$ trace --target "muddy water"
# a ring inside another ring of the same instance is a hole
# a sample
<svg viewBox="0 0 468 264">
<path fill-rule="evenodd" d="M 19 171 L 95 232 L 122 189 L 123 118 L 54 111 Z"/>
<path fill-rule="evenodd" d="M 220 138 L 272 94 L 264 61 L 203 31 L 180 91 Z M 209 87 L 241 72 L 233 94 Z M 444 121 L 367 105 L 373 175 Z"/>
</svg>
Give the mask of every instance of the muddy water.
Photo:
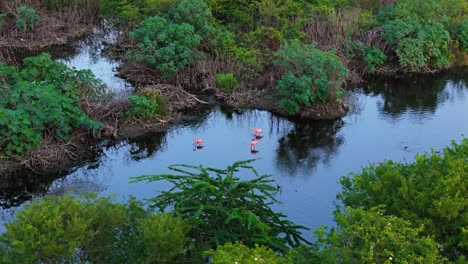
<svg viewBox="0 0 468 264">
<path fill-rule="evenodd" d="M 102 195 L 115 194 L 117 200 L 123 201 L 131 195 L 141 199 L 151 198 L 170 187 L 167 183 L 129 183 L 130 177 L 146 174 L 167 173 L 169 165 L 179 163 L 223 168 L 236 161 L 257 158 L 252 164 L 261 174 L 270 174 L 282 190 L 276 197 L 283 203 L 274 208 L 283 212 L 294 222 L 314 229 L 320 225 L 329 225 L 333 223 L 332 212 L 336 195 L 340 191 L 339 178 L 351 172 L 358 172 L 363 166 L 388 159 L 405 162 L 413 161 L 415 154 L 443 148 L 453 140 L 460 141 L 463 133 L 468 133 L 468 70 L 459 70 L 449 73 L 404 80 L 373 80 L 350 94 L 355 106 L 347 116 L 338 120 L 326 122 L 306 122 L 302 120 L 287 120 L 263 111 L 252 110 L 236 112 L 214 106 L 190 112 L 166 132 L 149 134 L 142 137 L 116 142 L 104 142 L 97 148 L 95 157 L 84 166 L 72 168 L 63 175 L 52 175 L 39 178 L 29 177 L 1 182 L 0 203 L 4 220 L 10 216 L 13 208 L 30 199 L 31 195 L 56 194 L 72 192 L 94 191 Z M 82 55 L 64 60 L 76 67 L 107 68 L 98 60 L 94 62 L 93 55 Z M 256 148 L 256 154 L 249 151 L 253 126 L 265 131 Z M 191 141 L 195 137 L 205 139 L 204 148 L 195 150 Z M 113 78 L 112 67 L 108 67 L 104 78 Z M 121 91 L 132 91 L 124 84 Z M 241 174 L 240 178 L 249 178 L 253 175 Z"/>
</svg>

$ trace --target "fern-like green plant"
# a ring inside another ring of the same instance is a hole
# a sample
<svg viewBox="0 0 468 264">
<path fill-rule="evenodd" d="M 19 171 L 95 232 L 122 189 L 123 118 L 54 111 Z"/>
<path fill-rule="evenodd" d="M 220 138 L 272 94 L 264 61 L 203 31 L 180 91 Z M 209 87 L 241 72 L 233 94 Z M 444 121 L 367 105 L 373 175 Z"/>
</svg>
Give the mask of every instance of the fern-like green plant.
<svg viewBox="0 0 468 264">
<path fill-rule="evenodd" d="M 21 32 L 24 32 L 32 30 L 37 26 L 39 25 L 41 21 L 41 17 L 38 15 L 34 9 L 24 5 L 19 7 L 17 11 L 18 13 L 17 17 L 16 24 L 17 29 Z"/>
<path fill-rule="evenodd" d="M 174 185 L 171 189 L 162 193 L 148 202 L 151 207 L 164 211 L 169 209 L 180 215 L 193 227 L 191 235 L 197 247 L 202 250 L 209 248 L 215 248 L 228 242 L 239 241 L 246 245 L 251 246 L 257 244 L 267 246 L 275 250 L 286 251 L 287 245 L 294 246 L 302 242 L 307 242 L 301 235 L 300 229 L 308 229 L 303 226 L 297 225 L 286 219 L 284 214 L 273 211 L 270 206 L 279 201 L 273 196 L 278 192 L 278 188 L 274 186 L 270 175 L 261 175 L 249 164 L 254 160 L 238 161 L 224 169 L 209 168 L 201 166 L 193 166 L 182 164 L 173 165 L 168 168 L 179 174 L 162 174 L 133 177 L 133 182 L 141 182 L 168 181 Z M 250 172 L 256 177 L 251 180 L 242 180 L 235 175 L 241 172 L 245 173 Z"/>
</svg>

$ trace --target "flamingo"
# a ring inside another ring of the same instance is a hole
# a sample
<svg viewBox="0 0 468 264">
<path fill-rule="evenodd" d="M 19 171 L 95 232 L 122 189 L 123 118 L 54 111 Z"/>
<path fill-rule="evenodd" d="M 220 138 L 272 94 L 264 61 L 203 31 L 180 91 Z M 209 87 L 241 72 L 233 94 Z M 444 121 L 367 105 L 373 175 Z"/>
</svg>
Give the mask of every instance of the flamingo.
<svg viewBox="0 0 468 264">
<path fill-rule="evenodd" d="M 250 149 L 251 151 L 255 150 L 255 146 L 258 145 L 258 141 L 256 141 L 254 140 L 250 142 Z"/>
<path fill-rule="evenodd" d="M 259 135 L 257 134 L 262 134 L 263 132 L 263 130 L 259 128 L 252 128 L 253 130 L 254 137 L 255 136 Z"/>
<path fill-rule="evenodd" d="M 197 146 L 201 146 L 201 145 L 204 141 L 205 140 L 194 138 L 193 137 L 194 144 Z"/>
</svg>

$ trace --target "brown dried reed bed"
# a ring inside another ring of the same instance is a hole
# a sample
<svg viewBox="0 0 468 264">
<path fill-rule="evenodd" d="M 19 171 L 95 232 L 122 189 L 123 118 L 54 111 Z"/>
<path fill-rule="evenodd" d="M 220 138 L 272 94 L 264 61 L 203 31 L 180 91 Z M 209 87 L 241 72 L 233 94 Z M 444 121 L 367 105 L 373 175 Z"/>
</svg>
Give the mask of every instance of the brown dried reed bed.
<svg viewBox="0 0 468 264">
<path fill-rule="evenodd" d="M 70 40 L 82 36 L 91 31 L 93 26 L 99 20 L 99 2 L 94 0 L 90 0 L 77 5 L 77 1 L 70 1 L 67 6 L 50 10 L 43 10 L 38 0 L 14 0 L 10 1 L 3 1 L 0 4 L 0 10 L 5 12 L 11 14 L 2 28 L 0 28 L 0 48 L 18 48 L 32 50 L 41 49 L 53 45 L 61 45 L 65 44 Z M 15 25 L 15 18 L 18 16 L 17 11 L 18 7 L 24 5 L 34 8 L 41 18 L 40 25 L 28 32 L 19 32 Z"/>
</svg>

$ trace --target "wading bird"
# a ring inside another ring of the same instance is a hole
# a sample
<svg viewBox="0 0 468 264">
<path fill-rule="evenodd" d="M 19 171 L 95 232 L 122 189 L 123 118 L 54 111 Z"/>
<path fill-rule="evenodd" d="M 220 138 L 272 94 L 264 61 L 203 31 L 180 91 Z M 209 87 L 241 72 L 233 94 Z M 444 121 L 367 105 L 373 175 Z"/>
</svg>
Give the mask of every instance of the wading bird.
<svg viewBox="0 0 468 264">
<path fill-rule="evenodd" d="M 205 140 L 194 138 L 193 137 L 194 145 L 198 146 L 202 146 L 201 145 L 204 141 Z"/>
<path fill-rule="evenodd" d="M 263 130 L 259 128 L 252 128 L 254 136 L 258 136 L 258 135 L 263 133 Z"/>
<path fill-rule="evenodd" d="M 251 151 L 255 150 L 255 146 L 258 145 L 258 141 L 252 140 L 254 141 L 251 141 L 250 145 L 250 149 Z"/>
</svg>

